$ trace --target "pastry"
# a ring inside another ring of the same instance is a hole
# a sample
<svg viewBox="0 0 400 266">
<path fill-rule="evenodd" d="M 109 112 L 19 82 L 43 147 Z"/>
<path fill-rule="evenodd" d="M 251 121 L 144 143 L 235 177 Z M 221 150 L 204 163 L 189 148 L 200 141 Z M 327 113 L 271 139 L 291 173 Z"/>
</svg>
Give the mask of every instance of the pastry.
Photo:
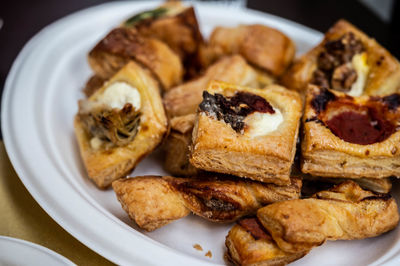
<svg viewBox="0 0 400 266">
<path fill-rule="evenodd" d="M 163 138 L 167 130 L 167 120 L 159 93 L 159 88 L 157 83 L 146 70 L 134 62 L 130 62 L 119 71 L 88 99 L 79 101 L 79 110 L 74 122 L 75 133 L 78 141 L 81 155 L 89 177 L 101 188 L 107 187 L 114 180 L 129 174 L 140 160 L 157 147 Z"/>
<path fill-rule="evenodd" d="M 263 90 L 249 88 L 221 82 L 214 81 L 209 84 L 207 90 L 203 94 L 203 101 L 199 106 L 197 120 L 192 135 L 190 162 L 197 168 L 208 171 L 230 174 L 264 182 L 271 182 L 277 184 L 289 184 L 289 177 L 294 158 L 300 117 L 302 106 L 301 99 L 297 93 L 276 85 L 271 85 Z"/>
<path fill-rule="evenodd" d="M 142 36 L 135 28 L 120 27 L 114 29 L 105 37 L 89 52 L 88 59 L 89 63 L 95 74 L 104 79 L 108 79 L 128 62 L 132 60 L 147 68 L 160 84 L 165 91 L 178 84 L 182 81 L 183 73 L 183 68 L 179 57 L 164 43 L 156 39 Z"/>
<path fill-rule="evenodd" d="M 247 64 L 245 60 L 238 55 L 228 57 L 224 57 L 208 68 L 205 74 L 198 78 L 180 85 L 165 93 L 163 100 L 167 113 L 169 117 L 181 116 L 194 113 L 196 112 L 198 106 L 202 100 L 202 93 L 206 88 L 208 84 L 211 80 L 218 80 L 244 86 L 257 87 L 267 85 L 265 84 L 260 85 L 260 74 Z"/>
<path fill-rule="evenodd" d="M 360 239 L 377 236 L 395 228 L 399 220 L 396 201 L 389 194 L 378 194 L 363 190 L 355 183 L 351 181 L 347 181 L 331 189 L 318 192 L 312 198 L 304 199 L 297 199 L 274 203 L 262 208 L 257 211 L 257 217 L 240 220 L 229 232 L 226 241 L 228 259 L 238 265 L 283 265 L 303 257 L 314 247 L 322 244 L 327 240 L 341 240 Z"/>
<path fill-rule="evenodd" d="M 168 176 L 163 177 L 151 176 L 146 176 L 117 180 L 113 182 L 113 188 L 116 193 L 117 197 L 124 209 L 135 222 L 142 228 L 148 231 L 154 230 L 172 221 L 183 217 L 187 215 L 191 212 L 204 218 L 214 222 L 228 222 L 233 221 L 243 216 L 251 214 L 264 205 L 279 201 L 298 198 L 300 194 L 301 184 L 301 179 L 292 179 L 288 186 L 279 186 L 271 184 L 265 184 L 249 180 L 241 180 L 231 177 L 176 178 Z"/>
<path fill-rule="evenodd" d="M 306 255 L 308 251 L 294 253 L 286 252 L 279 248 L 270 235 L 260 223 L 256 217 L 252 217 L 250 218 L 246 218 L 238 221 L 229 232 L 226 238 L 225 244 L 227 248 L 226 256 L 228 260 L 236 265 L 252 266 L 259 265 L 272 266 L 285 265 Z"/>
<path fill-rule="evenodd" d="M 222 56 L 226 55 L 239 54 L 245 58 L 247 62 L 255 66 L 268 72 L 274 76 L 281 76 L 292 61 L 295 54 L 295 46 L 291 39 L 281 32 L 273 28 L 263 25 L 255 24 L 253 25 L 240 25 L 236 27 L 216 27 L 210 37 L 208 45 L 200 48 L 200 55 L 202 64 L 207 66 Z"/>
<path fill-rule="evenodd" d="M 155 38 L 167 44 L 180 58 L 183 63 L 187 75 L 191 76 L 195 73 L 190 73 L 190 71 L 196 71 L 200 64 L 197 62 L 199 46 L 203 43 L 203 38 L 199 28 L 195 12 L 193 7 L 188 7 L 183 5 L 178 1 L 169 1 L 160 6 L 155 9 L 142 12 L 131 17 L 124 21 L 122 25 L 126 27 L 135 28 L 142 36 Z"/>
<path fill-rule="evenodd" d="M 327 240 L 345 240 L 369 238 L 377 236 L 393 229 L 398 225 L 399 217 L 396 201 L 388 194 L 379 194 L 369 191 L 363 190 L 355 183 L 351 181 L 347 181 L 329 190 L 316 193 L 312 198 L 304 199 L 297 199 L 289 201 L 275 203 L 258 210 L 257 216 L 262 225 L 271 235 L 273 239 L 282 250 L 293 253 L 304 252 L 322 244 Z"/>
<path fill-rule="evenodd" d="M 400 94 L 393 94 L 385 97 L 371 96 L 351 97 L 341 92 L 325 89 L 310 84 L 307 97 L 303 119 L 303 139 L 301 144 L 302 156 L 301 168 L 302 172 L 318 176 L 354 178 L 385 178 L 391 176 L 400 176 L 400 133 L 397 129 L 400 121 Z"/>
<path fill-rule="evenodd" d="M 171 131 L 166 139 L 163 146 L 163 149 L 165 153 L 164 168 L 167 171 L 171 174 L 177 176 L 193 176 L 198 175 L 200 171 L 192 165 L 189 161 L 189 148 L 191 141 L 192 135 L 192 131 L 194 124 L 195 118 L 195 114 L 188 114 L 190 115 L 175 117 L 170 120 Z"/>
<path fill-rule="evenodd" d="M 289 88 L 305 92 L 306 88 L 309 83 L 341 91 L 353 96 L 359 96 L 363 94 L 370 95 L 385 95 L 397 92 L 400 87 L 400 65 L 397 59 L 393 57 L 390 53 L 373 39 L 369 37 L 347 21 L 343 20 L 339 20 L 333 27 L 329 29 L 321 43 L 295 61 L 282 79 L 282 83 Z"/>
</svg>

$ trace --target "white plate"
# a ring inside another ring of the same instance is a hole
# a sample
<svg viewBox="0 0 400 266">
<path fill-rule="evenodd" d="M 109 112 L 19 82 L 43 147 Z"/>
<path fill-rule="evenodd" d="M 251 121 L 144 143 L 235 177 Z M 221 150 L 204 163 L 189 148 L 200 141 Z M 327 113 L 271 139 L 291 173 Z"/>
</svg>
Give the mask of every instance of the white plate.
<svg viewBox="0 0 400 266">
<path fill-rule="evenodd" d="M 87 178 L 78 153 L 78 149 L 73 130 L 73 118 L 77 110 L 77 100 L 84 97 L 80 89 L 91 74 L 86 58 L 88 52 L 100 38 L 127 16 L 156 6 L 155 2 L 114 2 L 81 11 L 60 20 L 44 29 L 27 44 L 17 58 L 7 78 L 2 103 L 2 126 L 5 145 L 10 158 L 19 176 L 32 195 L 51 217 L 70 233 L 90 248 L 117 264 L 203 265 L 208 263 L 223 264 L 224 240 L 227 232 L 232 225 L 215 225 L 193 216 L 179 220 L 151 233 L 145 233 L 138 230 L 122 209 L 111 190 L 99 191 Z M 400 250 L 399 237 L 400 231 L 396 230 L 377 238 L 359 241 L 346 241 L 330 242 L 311 251 L 309 255 L 294 264 L 299 265 L 308 265 L 349 264 L 353 265 L 378 264 L 390 261 L 395 265 L 399 260 L 396 253 Z M 196 9 L 202 30 L 207 36 L 216 25 L 232 26 L 241 23 L 260 23 L 277 28 L 289 35 L 297 44 L 298 51 L 303 52 L 315 45 L 322 37 L 320 33 L 284 19 L 255 11 L 220 8 L 197 4 Z M 159 174 L 164 173 L 160 165 L 160 154 L 156 153 L 144 160 L 132 175 Z M 197 243 L 205 250 L 201 252 L 192 247 Z M 209 249 L 212 253 L 212 259 L 204 256 Z"/>
<path fill-rule="evenodd" d="M 59 266 L 69 266 L 76 265 L 64 257 L 58 254 L 51 250 L 39 245 L 26 241 L 10 237 L 0 236 L 0 265 L 7 266 L 17 265 L 21 266 L 25 265 L 36 266 L 46 265 Z"/>
</svg>

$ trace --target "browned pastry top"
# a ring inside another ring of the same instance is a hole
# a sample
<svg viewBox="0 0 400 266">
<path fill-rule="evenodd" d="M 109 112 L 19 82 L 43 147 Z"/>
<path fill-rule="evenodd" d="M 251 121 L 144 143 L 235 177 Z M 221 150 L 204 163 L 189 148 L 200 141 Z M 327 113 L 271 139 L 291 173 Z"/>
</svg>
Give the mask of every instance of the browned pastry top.
<svg viewBox="0 0 400 266">
<path fill-rule="evenodd" d="M 317 114 L 316 120 L 322 123 L 331 130 L 333 134 L 345 141 L 357 144 L 366 145 L 384 141 L 397 131 L 397 125 L 400 119 L 400 113 L 397 109 L 400 103 L 400 94 L 394 94 L 384 97 L 370 97 L 361 102 L 348 95 L 338 96 L 326 89 L 322 89 L 319 94 L 315 95 L 311 102 L 311 104 Z"/>
</svg>

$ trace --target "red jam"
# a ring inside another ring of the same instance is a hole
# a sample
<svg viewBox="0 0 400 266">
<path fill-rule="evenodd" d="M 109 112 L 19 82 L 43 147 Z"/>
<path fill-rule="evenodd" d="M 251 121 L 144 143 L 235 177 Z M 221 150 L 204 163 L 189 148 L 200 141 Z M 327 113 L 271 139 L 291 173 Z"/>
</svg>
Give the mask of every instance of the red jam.
<svg viewBox="0 0 400 266">
<path fill-rule="evenodd" d="M 343 112 L 333 117 L 325 123 L 334 134 L 345 141 L 356 144 L 367 145 L 383 141 L 395 132 L 395 126 L 391 123 L 383 118 L 373 109 L 368 109 L 368 113 L 364 114 L 351 111 Z"/>
<path fill-rule="evenodd" d="M 253 236 L 256 240 L 261 239 L 270 239 L 270 238 L 269 234 L 265 232 L 265 230 L 260 223 L 257 218 L 247 218 L 239 221 L 238 224 L 241 226 Z"/>
</svg>

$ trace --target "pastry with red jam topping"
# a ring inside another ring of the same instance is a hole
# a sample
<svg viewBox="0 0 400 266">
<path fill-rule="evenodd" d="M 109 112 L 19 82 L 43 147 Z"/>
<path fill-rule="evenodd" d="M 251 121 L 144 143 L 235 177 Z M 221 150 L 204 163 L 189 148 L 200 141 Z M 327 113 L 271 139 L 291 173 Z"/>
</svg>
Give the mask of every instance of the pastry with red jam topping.
<svg viewBox="0 0 400 266">
<path fill-rule="evenodd" d="M 302 106 L 300 97 L 297 92 L 291 91 L 276 85 L 271 85 L 262 90 L 249 88 L 221 82 L 212 81 L 203 93 L 203 100 L 199 106 L 197 118 L 192 135 L 190 162 L 194 167 L 204 170 L 234 175 L 268 183 L 283 184 L 288 184 L 290 180 L 289 176 L 295 153 L 298 130 Z"/>
<path fill-rule="evenodd" d="M 393 176 L 400 176 L 400 132 L 398 131 L 400 122 L 400 94 L 393 94 L 385 97 L 369 96 L 352 97 L 341 92 L 310 85 L 308 90 L 303 121 L 302 161 L 301 168 L 302 172 L 318 176 L 356 178 L 383 178 Z"/>
<path fill-rule="evenodd" d="M 343 92 L 351 96 L 370 95 L 384 95 L 394 93 L 398 90 L 400 82 L 400 65 L 397 59 L 393 56 L 373 39 L 369 37 L 347 21 L 343 20 L 339 20 L 334 26 L 327 31 L 322 42 L 304 55 L 297 59 L 282 78 L 283 84 L 289 88 L 305 92 L 309 83 Z"/>
</svg>

